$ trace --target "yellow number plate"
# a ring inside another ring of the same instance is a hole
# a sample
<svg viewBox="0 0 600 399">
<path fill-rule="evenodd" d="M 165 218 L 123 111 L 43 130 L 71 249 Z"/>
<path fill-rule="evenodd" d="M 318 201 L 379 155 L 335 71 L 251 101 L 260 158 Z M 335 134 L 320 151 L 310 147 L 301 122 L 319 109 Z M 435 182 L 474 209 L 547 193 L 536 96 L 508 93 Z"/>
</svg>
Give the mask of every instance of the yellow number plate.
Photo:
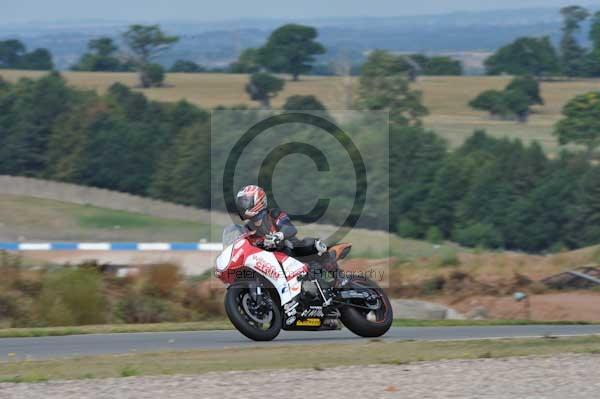
<svg viewBox="0 0 600 399">
<path fill-rule="evenodd" d="M 321 325 L 321 320 L 317 318 L 310 318 L 303 320 L 299 320 L 296 322 L 296 326 L 302 326 L 313 327 L 317 327 Z"/>
</svg>

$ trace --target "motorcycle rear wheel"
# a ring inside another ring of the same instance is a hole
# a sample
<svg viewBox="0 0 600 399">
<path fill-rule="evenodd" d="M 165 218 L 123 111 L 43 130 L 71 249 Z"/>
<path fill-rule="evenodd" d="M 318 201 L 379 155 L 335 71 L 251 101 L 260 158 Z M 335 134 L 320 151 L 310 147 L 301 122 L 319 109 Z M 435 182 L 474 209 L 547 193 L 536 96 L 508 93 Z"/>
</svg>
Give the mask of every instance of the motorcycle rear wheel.
<svg viewBox="0 0 600 399">
<path fill-rule="evenodd" d="M 389 329 L 393 322 L 393 313 L 391 304 L 385 292 L 374 282 L 368 279 L 358 279 L 348 284 L 349 288 L 356 289 L 367 289 L 376 293 L 381 303 L 381 308 L 373 315 L 377 318 L 372 321 L 368 319 L 371 311 L 347 305 L 340 309 L 342 324 L 355 334 L 364 337 L 378 337 L 384 335 Z"/>
<path fill-rule="evenodd" d="M 234 283 L 228 289 L 225 298 L 225 309 L 228 317 L 237 330 L 247 337 L 255 341 L 269 341 L 274 339 L 280 333 L 282 326 L 282 315 L 280 310 L 276 305 L 271 296 L 270 290 L 263 290 L 263 295 L 268 297 L 272 305 L 268 315 L 261 315 L 253 314 L 251 306 L 249 302 L 250 289 L 247 283 Z"/>
</svg>

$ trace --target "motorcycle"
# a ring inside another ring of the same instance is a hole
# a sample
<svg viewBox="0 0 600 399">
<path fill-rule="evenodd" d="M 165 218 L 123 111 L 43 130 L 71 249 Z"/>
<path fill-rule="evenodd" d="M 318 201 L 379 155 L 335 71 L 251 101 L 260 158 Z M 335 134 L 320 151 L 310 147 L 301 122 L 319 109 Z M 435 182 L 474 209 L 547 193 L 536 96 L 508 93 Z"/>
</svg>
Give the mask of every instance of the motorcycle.
<svg viewBox="0 0 600 399">
<path fill-rule="evenodd" d="M 388 331 L 393 321 L 392 307 L 386 294 L 376 283 L 366 277 L 358 276 L 341 277 L 338 261 L 346 257 L 351 249 L 351 244 L 338 244 L 329 248 L 324 247 L 325 252 L 315 255 L 330 260 L 330 266 L 322 276 L 318 276 L 323 270 L 316 262 L 305 263 L 291 256 L 284 250 L 267 250 L 251 240 L 253 232 L 249 232 L 239 225 L 231 225 L 223 231 L 223 250 L 216 260 L 215 275 L 228 286 L 225 298 L 225 309 L 230 321 L 245 336 L 256 341 L 271 341 L 283 330 L 298 331 L 316 331 L 341 329 L 341 324 L 357 335 L 364 337 L 380 337 Z"/>
</svg>

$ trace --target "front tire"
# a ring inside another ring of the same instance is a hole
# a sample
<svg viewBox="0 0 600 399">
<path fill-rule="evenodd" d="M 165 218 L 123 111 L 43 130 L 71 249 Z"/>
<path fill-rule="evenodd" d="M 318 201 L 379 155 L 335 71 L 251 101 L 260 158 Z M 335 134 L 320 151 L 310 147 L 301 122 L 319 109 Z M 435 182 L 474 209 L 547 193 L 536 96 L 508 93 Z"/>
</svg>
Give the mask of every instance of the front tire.
<svg viewBox="0 0 600 399">
<path fill-rule="evenodd" d="M 235 283 L 228 288 L 225 298 L 225 309 L 228 317 L 237 330 L 247 337 L 255 341 L 269 341 L 274 339 L 280 333 L 282 326 L 282 317 L 281 312 L 270 294 L 271 290 L 263 290 L 265 301 L 270 302 L 270 310 L 264 314 L 258 314 L 253 311 L 253 305 L 248 284 L 242 283 Z"/>
<path fill-rule="evenodd" d="M 379 337 L 385 334 L 390 328 L 393 322 L 393 313 L 391 304 L 385 292 L 374 282 L 368 279 L 360 279 L 349 283 L 350 288 L 355 289 L 367 289 L 376 294 L 380 302 L 381 306 L 377 311 L 358 308 L 351 306 L 345 306 L 340 309 L 342 324 L 355 334 L 364 337 Z M 355 303 L 364 307 L 365 303 Z"/>
</svg>

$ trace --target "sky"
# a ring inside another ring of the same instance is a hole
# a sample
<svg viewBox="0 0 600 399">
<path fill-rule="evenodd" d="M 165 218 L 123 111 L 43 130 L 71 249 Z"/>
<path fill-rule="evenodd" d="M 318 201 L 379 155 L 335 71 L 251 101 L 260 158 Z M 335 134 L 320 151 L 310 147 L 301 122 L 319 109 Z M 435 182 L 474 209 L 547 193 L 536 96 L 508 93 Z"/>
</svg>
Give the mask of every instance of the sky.
<svg viewBox="0 0 600 399">
<path fill-rule="evenodd" d="M 330 17 L 376 16 L 392 16 L 436 14 L 458 11 L 469 11 L 518 8 L 557 7 L 577 3 L 577 0 L 396 0 L 166 0 L 0 0 L 0 23 L 6 24 L 36 21 L 71 21 L 96 19 L 133 21 L 152 20 L 182 20 L 219 21 L 244 18 L 307 18 Z M 597 1 L 581 0 L 581 4 L 593 4 Z"/>
</svg>

